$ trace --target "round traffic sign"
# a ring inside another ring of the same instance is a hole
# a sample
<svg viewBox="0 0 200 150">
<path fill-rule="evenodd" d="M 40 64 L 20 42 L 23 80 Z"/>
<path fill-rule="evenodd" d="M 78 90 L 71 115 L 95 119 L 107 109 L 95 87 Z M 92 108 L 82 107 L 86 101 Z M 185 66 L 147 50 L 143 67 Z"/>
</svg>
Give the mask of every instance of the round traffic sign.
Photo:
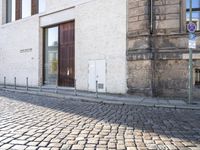
<svg viewBox="0 0 200 150">
<path fill-rule="evenodd" d="M 194 33 L 196 31 L 197 27 L 195 23 L 192 22 L 188 23 L 187 28 L 187 29 L 190 33 Z"/>
</svg>

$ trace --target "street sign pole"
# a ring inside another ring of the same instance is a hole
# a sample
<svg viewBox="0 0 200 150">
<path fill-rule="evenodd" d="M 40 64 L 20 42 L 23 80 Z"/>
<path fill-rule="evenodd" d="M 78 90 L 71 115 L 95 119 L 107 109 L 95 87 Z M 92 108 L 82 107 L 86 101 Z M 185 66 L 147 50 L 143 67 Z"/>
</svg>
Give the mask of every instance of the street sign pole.
<svg viewBox="0 0 200 150">
<path fill-rule="evenodd" d="M 192 96 L 193 84 L 193 62 L 192 58 L 193 60 L 192 55 L 192 48 L 189 48 L 189 104 L 190 104 L 192 100 Z M 190 24 L 192 21 L 192 0 L 190 0 Z"/>
</svg>

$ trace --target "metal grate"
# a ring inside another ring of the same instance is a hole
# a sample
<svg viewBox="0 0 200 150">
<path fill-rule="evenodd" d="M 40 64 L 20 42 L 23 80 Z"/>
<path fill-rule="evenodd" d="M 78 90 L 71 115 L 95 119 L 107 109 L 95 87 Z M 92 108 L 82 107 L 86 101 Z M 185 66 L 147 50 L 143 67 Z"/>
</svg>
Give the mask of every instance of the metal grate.
<svg viewBox="0 0 200 150">
<path fill-rule="evenodd" d="M 98 85 L 99 90 L 100 89 L 104 89 L 104 84 L 100 83 Z"/>
<path fill-rule="evenodd" d="M 195 85 L 199 87 L 200 87 L 200 69 L 195 69 Z"/>
</svg>

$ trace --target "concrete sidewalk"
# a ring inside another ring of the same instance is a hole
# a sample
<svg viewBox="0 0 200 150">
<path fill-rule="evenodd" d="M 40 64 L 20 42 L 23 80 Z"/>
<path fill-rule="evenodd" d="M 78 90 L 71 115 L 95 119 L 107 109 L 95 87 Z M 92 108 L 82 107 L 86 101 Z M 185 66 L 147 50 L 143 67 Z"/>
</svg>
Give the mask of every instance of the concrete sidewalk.
<svg viewBox="0 0 200 150">
<path fill-rule="evenodd" d="M 73 89 L 57 88 L 49 88 L 43 87 L 42 89 L 35 87 L 29 88 L 27 91 L 26 87 L 17 87 L 17 89 L 16 89 L 12 86 L 7 86 L 6 88 L 2 87 L 0 87 L 0 89 L 6 91 L 15 92 L 26 93 L 36 95 L 46 96 L 58 98 L 74 100 L 89 102 L 102 103 L 115 104 L 119 104 L 124 105 L 122 104 L 131 105 L 145 106 L 152 107 L 158 107 L 184 109 L 199 109 L 200 111 L 200 100 L 196 101 L 191 104 L 189 104 L 184 100 L 167 99 L 159 98 L 146 97 L 129 95 L 125 95 L 105 94 L 100 93 L 97 95 L 96 93 L 79 91 L 74 92 L 76 91 Z"/>
</svg>

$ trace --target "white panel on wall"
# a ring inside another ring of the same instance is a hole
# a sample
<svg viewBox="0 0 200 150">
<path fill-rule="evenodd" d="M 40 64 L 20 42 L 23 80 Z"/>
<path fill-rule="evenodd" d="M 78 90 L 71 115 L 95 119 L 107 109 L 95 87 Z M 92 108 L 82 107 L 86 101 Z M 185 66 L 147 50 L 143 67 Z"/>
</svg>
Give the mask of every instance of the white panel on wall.
<svg viewBox="0 0 200 150">
<path fill-rule="evenodd" d="M 88 81 L 88 87 L 89 91 L 93 91 L 93 93 L 96 89 L 96 66 L 95 68 L 96 64 L 95 66 L 95 61 L 89 61 L 88 65 L 89 63 L 88 68 L 88 76 L 89 74 Z"/>
<path fill-rule="evenodd" d="M 89 82 L 88 84 L 89 88 L 88 86 L 89 91 L 96 91 L 96 81 L 98 82 L 98 86 L 97 84 L 98 90 L 100 92 L 106 92 L 106 85 L 105 81 L 106 77 L 106 65 L 105 60 L 93 60 L 89 61 L 89 69 L 88 67 L 89 71 L 88 70 L 89 74 L 88 81 Z"/>
<path fill-rule="evenodd" d="M 96 76 L 98 83 L 98 91 L 103 92 L 107 91 L 106 90 L 106 86 L 105 88 L 106 84 L 105 82 L 106 74 L 106 67 L 105 60 L 96 60 Z"/>
</svg>

